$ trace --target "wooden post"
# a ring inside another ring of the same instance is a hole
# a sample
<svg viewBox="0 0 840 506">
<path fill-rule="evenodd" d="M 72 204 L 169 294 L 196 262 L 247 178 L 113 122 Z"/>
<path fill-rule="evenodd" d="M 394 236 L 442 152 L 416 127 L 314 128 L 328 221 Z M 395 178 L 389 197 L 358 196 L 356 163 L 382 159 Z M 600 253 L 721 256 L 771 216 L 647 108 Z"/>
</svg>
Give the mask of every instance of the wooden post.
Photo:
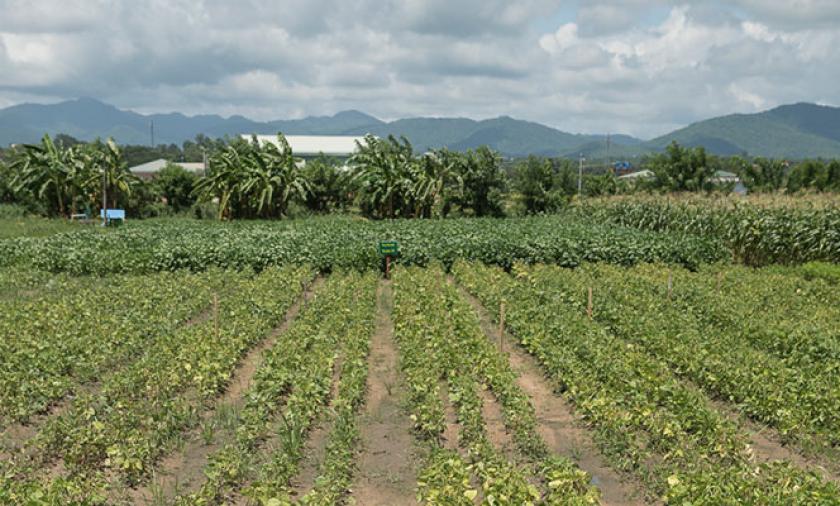
<svg viewBox="0 0 840 506">
<path fill-rule="evenodd" d="M 667 295 L 669 302 L 672 298 L 672 294 L 673 280 L 672 272 L 669 268 L 668 273 Z"/>
<path fill-rule="evenodd" d="M 219 305 L 218 294 L 214 292 L 213 297 L 213 307 L 214 329 L 214 334 L 217 341 L 220 338 L 219 321 Z"/>
<path fill-rule="evenodd" d="M 500 352 L 504 354 L 504 338 L 505 316 L 505 303 L 503 300 L 500 304 L 499 332 L 499 344 Z"/>
<path fill-rule="evenodd" d="M 588 297 L 587 314 L 590 320 L 591 319 L 593 318 L 593 291 L 592 287 L 588 287 Z"/>
<path fill-rule="evenodd" d="M 386 261 L 386 266 L 385 277 L 386 279 L 390 279 L 390 255 L 386 255 L 385 259 Z"/>
</svg>

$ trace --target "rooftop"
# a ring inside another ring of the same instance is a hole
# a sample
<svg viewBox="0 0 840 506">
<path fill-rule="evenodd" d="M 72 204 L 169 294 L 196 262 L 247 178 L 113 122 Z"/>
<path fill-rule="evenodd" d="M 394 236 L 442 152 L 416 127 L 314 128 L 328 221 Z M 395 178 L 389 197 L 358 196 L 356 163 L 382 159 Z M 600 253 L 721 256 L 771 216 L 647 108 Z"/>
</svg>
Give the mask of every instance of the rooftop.
<svg viewBox="0 0 840 506">
<path fill-rule="evenodd" d="M 348 156 L 352 154 L 356 151 L 356 142 L 364 142 L 364 136 L 325 136 L 303 135 L 291 135 L 285 137 L 295 155 L 304 156 L 315 156 L 321 154 L 329 156 Z M 256 135 L 258 141 L 262 144 L 270 142 L 276 144 L 277 140 L 277 136 L 273 135 Z M 241 137 L 246 140 L 250 140 L 252 136 L 243 134 Z"/>
</svg>

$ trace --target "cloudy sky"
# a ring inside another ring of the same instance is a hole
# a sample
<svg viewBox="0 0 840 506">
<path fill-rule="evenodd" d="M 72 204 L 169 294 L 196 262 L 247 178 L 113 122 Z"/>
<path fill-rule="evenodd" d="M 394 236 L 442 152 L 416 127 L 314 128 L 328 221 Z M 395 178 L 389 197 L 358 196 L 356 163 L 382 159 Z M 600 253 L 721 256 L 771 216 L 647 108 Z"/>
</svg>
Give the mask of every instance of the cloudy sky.
<svg viewBox="0 0 840 506">
<path fill-rule="evenodd" d="M 388 120 L 408 116 L 464 116 L 478 119 L 503 115 L 536 121 L 574 132 L 621 132 L 649 138 L 700 119 L 733 112 L 752 112 L 800 100 L 840 106 L 840 0 L 731 0 L 727 1 L 609 0 L 577 1 L 519 0 L 273 0 L 0 0 L 0 107 L 23 102 L 52 102 L 86 95 L 141 112 L 166 112 L 240 114 L 257 119 L 294 118 L 355 108 Z"/>
</svg>

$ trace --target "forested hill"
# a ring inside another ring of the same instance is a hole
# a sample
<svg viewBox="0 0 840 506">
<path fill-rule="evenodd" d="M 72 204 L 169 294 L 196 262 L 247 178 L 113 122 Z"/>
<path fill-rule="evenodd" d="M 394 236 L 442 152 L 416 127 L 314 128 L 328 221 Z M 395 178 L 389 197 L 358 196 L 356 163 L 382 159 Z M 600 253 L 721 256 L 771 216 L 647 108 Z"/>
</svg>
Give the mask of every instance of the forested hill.
<svg viewBox="0 0 840 506">
<path fill-rule="evenodd" d="M 358 111 L 344 111 L 331 116 L 306 117 L 302 119 L 259 122 L 240 116 L 223 117 L 216 115 L 185 116 L 179 113 L 145 115 L 120 109 L 88 97 L 54 104 L 22 104 L 0 110 L 0 145 L 35 142 L 45 133 L 55 134 L 64 133 L 82 140 L 112 137 L 122 144 L 149 144 L 153 122 L 155 144 L 180 144 L 201 134 L 211 137 L 235 136 L 244 133 L 272 134 L 278 132 L 302 135 L 361 135 L 365 134 L 406 136 L 419 151 L 442 147 L 459 150 L 488 145 L 508 156 L 536 155 L 599 158 L 633 157 L 660 150 L 673 140 L 688 146 L 704 146 L 712 153 L 724 155 L 739 154 L 795 159 L 813 157 L 840 157 L 840 109 L 804 103 L 784 106 L 756 114 L 736 114 L 702 121 L 647 142 L 625 135 L 612 135 L 608 144 L 606 136 L 567 133 L 544 125 L 505 116 L 478 121 L 465 118 L 410 118 L 387 122 Z"/>
</svg>

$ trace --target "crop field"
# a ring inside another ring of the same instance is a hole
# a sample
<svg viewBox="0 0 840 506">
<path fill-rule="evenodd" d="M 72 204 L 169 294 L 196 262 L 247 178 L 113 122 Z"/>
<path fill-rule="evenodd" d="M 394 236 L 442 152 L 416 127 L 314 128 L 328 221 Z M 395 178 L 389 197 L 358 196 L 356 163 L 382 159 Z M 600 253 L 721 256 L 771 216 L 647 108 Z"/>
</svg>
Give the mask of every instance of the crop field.
<svg viewBox="0 0 840 506">
<path fill-rule="evenodd" d="M 88 230 L 0 240 L 5 255 L 0 279 L 0 504 L 217 505 L 439 504 L 443 505 L 840 504 L 840 270 L 833 264 L 742 266 L 727 241 L 680 231 L 639 230 L 586 220 L 574 214 L 516 220 L 449 220 L 437 222 L 370 222 L 346 218 L 222 225 L 178 222 L 130 225 L 105 232 Z M 401 254 L 387 280 L 374 244 L 385 237 L 398 240 Z"/>
</svg>

